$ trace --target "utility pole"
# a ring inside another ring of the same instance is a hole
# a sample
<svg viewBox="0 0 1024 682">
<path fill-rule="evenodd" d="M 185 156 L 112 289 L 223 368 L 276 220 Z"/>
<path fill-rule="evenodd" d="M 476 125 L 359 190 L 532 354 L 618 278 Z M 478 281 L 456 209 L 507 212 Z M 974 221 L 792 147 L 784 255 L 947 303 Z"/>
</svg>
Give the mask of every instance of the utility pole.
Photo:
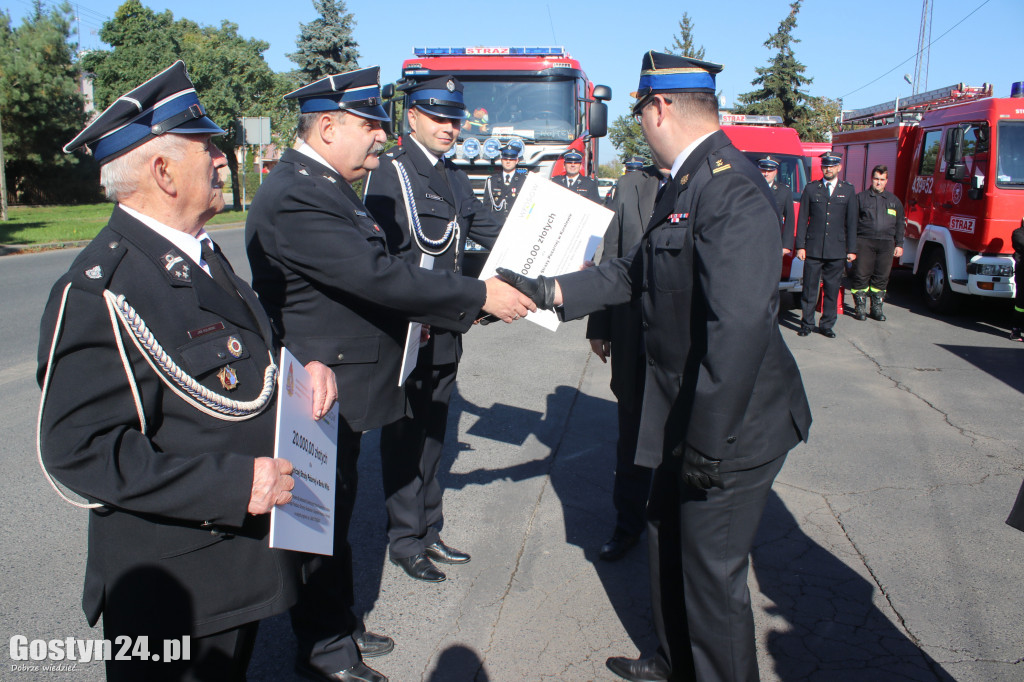
<svg viewBox="0 0 1024 682">
<path fill-rule="evenodd" d="M 922 10 L 918 44 L 913 81 L 913 95 L 919 94 L 922 90 L 927 90 L 928 75 L 930 56 L 932 17 L 934 6 L 933 0 L 922 0 Z"/>
</svg>

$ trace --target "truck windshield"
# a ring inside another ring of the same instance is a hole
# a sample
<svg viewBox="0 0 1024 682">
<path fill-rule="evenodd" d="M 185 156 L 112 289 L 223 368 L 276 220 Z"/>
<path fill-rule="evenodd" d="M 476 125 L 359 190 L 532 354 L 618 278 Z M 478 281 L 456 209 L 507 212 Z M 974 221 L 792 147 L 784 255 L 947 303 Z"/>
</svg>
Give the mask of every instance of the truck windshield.
<svg viewBox="0 0 1024 682">
<path fill-rule="evenodd" d="M 553 80 L 541 80 L 525 78 L 510 78 L 506 80 L 488 80 L 459 76 L 464 85 L 464 98 L 469 116 L 460 135 L 460 141 L 466 137 L 515 136 L 530 141 L 570 142 L 576 138 L 575 112 L 576 112 L 575 82 L 571 79 Z"/>
<path fill-rule="evenodd" d="M 779 172 L 776 181 L 788 186 L 794 194 L 795 199 L 799 199 L 799 195 L 806 183 L 806 174 L 803 157 L 783 154 L 771 154 L 780 164 Z M 765 156 L 765 152 L 743 152 L 756 167 L 759 160 Z"/>
<path fill-rule="evenodd" d="M 1024 187 L 1024 121 L 1016 122 L 1005 122 L 999 122 L 998 151 L 997 156 L 996 185 L 1002 187 Z"/>
</svg>

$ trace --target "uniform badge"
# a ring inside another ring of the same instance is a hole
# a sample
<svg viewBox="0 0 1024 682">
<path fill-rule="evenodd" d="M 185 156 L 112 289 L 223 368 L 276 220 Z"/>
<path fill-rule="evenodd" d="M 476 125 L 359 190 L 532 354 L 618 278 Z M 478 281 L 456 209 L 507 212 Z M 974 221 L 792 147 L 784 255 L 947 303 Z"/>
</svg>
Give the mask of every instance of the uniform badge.
<svg viewBox="0 0 1024 682">
<path fill-rule="evenodd" d="M 510 190 L 511 195 L 514 196 L 515 196 L 517 189 L 518 188 L 512 187 Z"/>
<path fill-rule="evenodd" d="M 454 92 L 456 87 L 453 79 L 449 78 L 446 84 L 446 87 L 449 92 Z"/>
<path fill-rule="evenodd" d="M 229 366 L 225 366 L 216 374 L 222 386 L 226 390 L 231 391 L 236 389 L 238 385 L 237 373 Z"/>
<path fill-rule="evenodd" d="M 228 351 L 234 358 L 240 358 L 244 350 L 240 341 L 236 336 L 230 336 L 227 341 L 227 347 Z"/>
<path fill-rule="evenodd" d="M 299 174 L 307 176 L 309 175 L 308 171 L 304 168 L 301 168 L 298 172 L 299 172 Z"/>
<path fill-rule="evenodd" d="M 678 224 L 682 220 L 688 219 L 688 213 L 674 213 L 670 214 L 668 218 L 670 223 L 674 224 Z"/>
<path fill-rule="evenodd" d="M 361 217 L 367 217 L 367 213 L 363 211 L 357 210 L 354 211 L 354 212 L 356 216 Z"/>
<path fill-rule="evenodd" d="M 191 276 L 190 267 L 185 258 L 172 249 L 162 256 L 162 262 L 167 272 L 178 281 L 191 282 Z"/>
<path fill-rule="evenodd" d="M 688 183 L 689 178 L 689 174 L 686 174 L 680 177 L 680 184 L 684 186 Z"/>
<path fill-rule="evenodd" d="M 325 174 L 323 177 L 331 182 L 336 184 L 336 179 L 330 176 Z"/>
<path fill-rule="evenodd" d="M 97 265 L 85 271 L 84 275 L 90 279 L 99 279 L 103 276 L 102 269 L 99 265 Z"/>
</svg>

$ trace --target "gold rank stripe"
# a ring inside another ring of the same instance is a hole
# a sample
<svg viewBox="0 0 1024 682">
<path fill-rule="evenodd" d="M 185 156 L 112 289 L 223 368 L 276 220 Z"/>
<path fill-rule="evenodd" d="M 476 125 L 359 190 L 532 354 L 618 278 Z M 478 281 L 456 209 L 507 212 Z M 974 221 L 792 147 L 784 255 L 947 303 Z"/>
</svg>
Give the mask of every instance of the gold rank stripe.
<svg viewBox="0 0 1024 682">
<path fill-rule="evenodd" d="M 682 74 L 709 73 L 706 69 L 695 67 L 682 67 L 678 68 L 645 70 L 640 75 L 663 75 Z"/>
<path fill-rule="evenodd" d="M 725 164 L 720 166 L 713 169 L 712 168 L 712 173 L 715 174 L 722 171 L 727 170 L 731 168 L 731 164 Z"/>
</svg>

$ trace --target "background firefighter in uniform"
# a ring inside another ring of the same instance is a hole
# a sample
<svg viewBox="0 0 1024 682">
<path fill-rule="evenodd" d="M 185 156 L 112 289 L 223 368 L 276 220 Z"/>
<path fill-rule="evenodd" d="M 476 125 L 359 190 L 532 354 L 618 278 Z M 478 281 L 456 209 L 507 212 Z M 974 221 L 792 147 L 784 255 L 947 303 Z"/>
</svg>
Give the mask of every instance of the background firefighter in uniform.
<svg viewBox="0 0 1024 682">
<path fill-rule="evenodd" d="M 552 180 L 578 194 L 599 203 L 601 199 L 599 195 L 597 182 L 592 178 L 581 174 L 583 156 L 575 150 L 571 149 L 562 155 L 566 174 L 553 177 Z"/>
<path fill-rule="evenodd" d="M 887 165 L 876 165 L 872 171 L 871 186 L 855 196 L 848 206 L 847 224 L 849 229 L 857 229 L 856 258 L 851 289 L 855 304 L 854 316 L 859 321 L 867 318 L 867 298 L 871 299 L 870 318 L 884 322 L 883 303 L 893 259 L 902 255 L 905 224 L 904 208 L 899 199 L 885 188 L 888 177 Z"/>
<path fill-rule="evenodd" d="M 779 216 L 782 241 L 782 251 L 783 255 L 790 253 L 794 237 L 794 227 L 795 221 L 792 192 L 788 185 L 778 181 L 778 173 L 780 166 L 779 161 L 768 154 L 758 161 L 758 167 L 774 194 Z"/>
<path fill-rule="evenodd" d="M 1015 229 L 1011 235 L 1011 241 L 1014 252 L 1013 256 L 1015 264 L 1014 269 L 1015 293 L 1013 319 L 1010 338 L 1019 341 L 1024 341 L 1024 220 L 1022 220 L 1022 226 Z"/>
<path fill-rule="evenodd" d="M 491 210 L 497 220 L 504 221 L 508 214 L 526 179 L 528 171 L 524 168 L 518 169 L 519 149 L 509 144 L 501 148 L 501 162 L 502 170 L 489 176 L 485 182 L 485 189 L 484 194 L 489 198 Z"/>
</svg>

